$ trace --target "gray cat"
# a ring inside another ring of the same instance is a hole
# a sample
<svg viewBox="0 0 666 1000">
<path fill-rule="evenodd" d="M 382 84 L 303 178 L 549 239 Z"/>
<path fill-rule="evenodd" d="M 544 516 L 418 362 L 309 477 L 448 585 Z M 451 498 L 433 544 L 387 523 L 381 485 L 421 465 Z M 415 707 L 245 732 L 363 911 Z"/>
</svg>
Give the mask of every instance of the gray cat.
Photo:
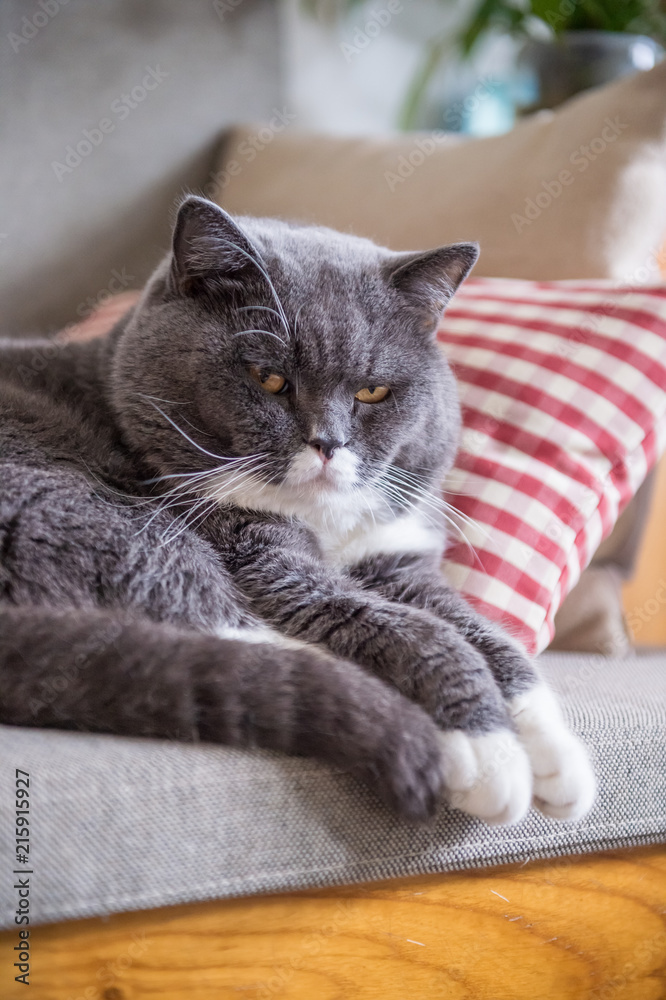
<svg viewBox="0 0 666 1000">
<path fill-rule="evenodd" d="M 574 819 L 590 808 L 595 783 L 584 749 L 567 729 L 556 703 L 519 647 L 448 588 L 439 571 L 445 539 L 432 510 L 442 477 L 453 462 L 461 424 L 455 382 L 434 337 L 442 310 L 476 261 L 476 245 L 457 244 L 422 253 L 392 253 L 365 240 L 269 220 L 233 219 L 210 202 L 190 196 L 180 208 L 171 251 L 150 280 L 139 302 L 104 339 L 55 348 L 50 341 L 2 342 L 0 355 L 0 722 L 264 747 L 321 758 L 369 783 L 389 806 L 413 820 L 431 816 L 440 798 L 491 823 L 515 822 L 533 801 L 548 815 Z"/>
</svg>

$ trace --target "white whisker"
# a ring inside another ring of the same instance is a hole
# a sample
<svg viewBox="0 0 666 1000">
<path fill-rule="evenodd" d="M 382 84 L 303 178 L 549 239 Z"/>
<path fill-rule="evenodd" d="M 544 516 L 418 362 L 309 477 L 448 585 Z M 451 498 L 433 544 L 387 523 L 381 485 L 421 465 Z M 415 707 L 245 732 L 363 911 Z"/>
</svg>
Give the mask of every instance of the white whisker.
<svg viewBox="0 0 666 1000">
<path fill-rule="evenodd" d="M 279 319 L 282 320 L 282 318 L 279 312 L 273 308 L 268 306 L 262 305 L 248 305 L 246 306 L 239 307 L 238 311 L 252 311 L 256 310 L 261 311 L 266 311 L 274 315 Z"/>
<path fill-rule="evenodd" d="M 258 260 L 239 245 L 230 240 L 224 240 L 223 242 L 240 253 L 256 266 L 265 279 L 270 289 L 278 310 L 279 315 L 285 328 L 285 331 L 289 337 L 291 333 L 285 312 L 272 281 L 266 270 Z"/>
<path fill-rule="evenodd" d="M 296 333 L 301 312 L 303 308 L 304 303 L 300 303 L 302 304 L 299 306 L 294 318 L 294 324 L 293 322 L 294 332 Z"/>
<path fill-rule="evenodd" d="M 267 453 L 258 453 L 251 455 L 224 459 L 225 465 L 215 467 L 211 469 L 192 473 L 173 473 L 141 481 L 145 484 L 151 484 L 163 481 L 163 480 L 179 478 L 199 478 L 211 476 L 223 471 L 227 470 L 230 466 L 247 462 L 254 459 L 267 457 Z"/>
<path fill-rule="evenodd" d="M 178 405 L 192 405 L 192 401 L 177 401 L 166 399 L 152 395 L 148 394 L 143 394 L 146 398 L 169 404 Z"/>
<path fill-rule="evenodd" d="M 178 433 L 194 447 L 198 449 L 202 453 L 221 461 L 225 461 L 225 456 L 221 456 L 211 452 L 201 446 L 190 437 L 158 406 L 153 402 L 151 398 L 142 393 L 137 393 L 137 395 L 148 400 L 150 403 Z"/>
<path fill-rule="evenodd" d="M 462 521 L 468 525 L 468 527 L 484 537 L 493 544 L 495 543 L 491 533 L 476 520 L 470 516 L 466 514 L 444 500 L 442 502 L 446 508 L 450 512 L 452 516 L 461 518 Z"/>
<path fill-rule="evenodd" d="M 197 504 L 186 513 L 182 524 L 175 533 L 170 533 L 172 526 L 162 533 L 160 547 L 172 542 L 184 532 L 189 529 L 193 529 L 197 524 L 202 523 L 205 519 L 218 505 L 214 502 L 208 502 L 204 499 Z M 194 517 L 190 516 L 196 511 L 200 511 Z M 178 518 L 173 521 L 174 525 L 178 523 Z M 203 511 L 199 508 L 204 507 Z"/>
<path fill-rule="evenodd" d="M 159 513 L 180 503 L 188 503 L 189 507 L 183 514 L 177 515 L 161 536 L 163 543 L 171 541 L 185 530 L 194 526 L 204 520 L 208 513 L 220 505 L 232 491 L 232 486 L 266 467 L 266 463 L 261 463 L 262 456 L 255 456 L 250 468 L 230 470 L 235 473 L 232 479 L 219 485 L 214 484 L 214 493 L 207 491 L 202 495 L 199 483 L 205 478 L 210 478 L 212 474 L 225 475 L 229 470 L 225 468 L 210 470 L 204 474 L 195 474 L 189 478 L 197 478 L 198 482 L 191 486 L 178 484 L 173 491 L 179 494 L 170 503 L 161 505 L 150 520 Z M 187 498 L 186 493 L 195 494 L 192 499 Z M 173 532 L 174 525 L 180 525 L 177 531 Z"/>
<path fill-rule="evenodd" d="M 378 486 L 378 494 L 387 502 L 387 497 L 400 507 L 403 511 L 412 510 L 416 511 L 429 524 L 437 530 L 442 530 L 441 517 L 438 521 L 426 510 L 419 506 L 403 494 L 399 492 L 396 487 L 384 480 L 374 484 L 373 488 Z"/>
<path fill-rule="evenodd" d="M 474 546 L 467 537 L 461 526 L 446 513 L 444 507 L 448 505 L 432 492 L 413 486 L 408 479 L 409 474 L 395 466 L 388 466 L 380 478 L 383 482 L 384 489 L 389 484 L 394 492 L 393 499 L 397 500 L 395 492 L 405 497 L 405 502 L 412 508 L 420 511 L 423 516 L 428 516 L 422 505 L 435 512 L 453 528 L 485 573 L 485 568 Z"/>
<path fill-rule="evenodd" d="M 189 511 L 201 496 L 201 486 L 209 480 L 226 472 L 227 468 L 223 466 L 197 473 L 182 474 L 188 479 L 185 483 L 178 483 L 163 496 L 165 502 L 161 503 L 137 533 L 137 535 L 145 531 L 158 515 L 181 504 L 189 504 Z M 259 469 L 263 460 L 263 455 L 248 456 L 247 462 L 248 468 L 243 470 L 242 474 L 248 474 Z M 175 518 L 176 522 L 183 515 L 179 515 Z M 231 471 L 238 472 L 237 466 Z M 206 494 L 206 498 L 210 499 L 210 494 Z M 172 474 L 177 476 L 181 474 Z"/>
<path fill-rule="evenodd" d="M 253 334 L 253 333 L 266 335 L 277 340 L 286 347 L 287 345 L 285 341 L 276 334 L 266 330 L 257 328 L 253 328 L 242 331 L 233 334 L 233 338 L 240 337 L 238 336 Z"/>
</svg>

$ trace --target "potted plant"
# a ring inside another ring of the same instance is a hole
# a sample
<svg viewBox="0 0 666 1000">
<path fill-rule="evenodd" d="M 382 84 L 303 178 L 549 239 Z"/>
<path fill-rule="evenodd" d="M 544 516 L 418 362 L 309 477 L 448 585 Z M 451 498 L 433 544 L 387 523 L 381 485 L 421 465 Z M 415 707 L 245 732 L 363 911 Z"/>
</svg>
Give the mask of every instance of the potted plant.
<svg viewBox="0 0 666 1000">
<path fill-rule="evenodd" d="M 426 95 L 435 76 L 445 59 L 468 61 L 491 35 L 505 34 L 523 41 L 520 64 L 531 72 L 535 82 L 536 100 L 528 110 L 555 106 L 581 90 L 604 83 L 624 73 L 651 68 L 663 54 L 662 42 L 666 42 L 666 0 L 480 0 L 457 30 L 436 30 L 426 39 L 421 63 L 406 94 L 400 120 L 401 128 L 412 128 L 419 122 Z M 305 7 L 331 18 L 363 6 L 364 0 L 301 0 Z M 442 8 L 451 9 L 453 0 L 441 0 Z M 416 6 L 418 0 L 402 0 L 406 4 Z"/>
<path fill-rule="evenodd" d="M 584 89 L 603 84 L 626 73 L 652 68 L 664 52 L 660 42 L 666 41 L 666 6 L 662 0 L 528 0 L 522 4 L 505 0 L 481 0 L 464 26 L 459 38 L 460 49 L 464 56 L 469 56 L 481 38 L 497 29 L 525 38 L 520 62 L 533 72 L 537 85 L 538 97 L 534 108 L 553 107 Z"/>
</svg>

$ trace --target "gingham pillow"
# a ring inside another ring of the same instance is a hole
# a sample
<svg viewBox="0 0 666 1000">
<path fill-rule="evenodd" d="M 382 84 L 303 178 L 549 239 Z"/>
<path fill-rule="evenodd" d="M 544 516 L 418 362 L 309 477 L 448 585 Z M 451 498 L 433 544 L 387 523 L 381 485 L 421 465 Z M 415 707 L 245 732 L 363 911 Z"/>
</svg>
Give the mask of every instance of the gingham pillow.
<svg viewBox="0 0 666 1000">
<path fill-rule="evenodd" d="M 447 577 L 485 615 L 500 622 L 533 653 L 543 650 L 552 638 L 554 614 L 666 444 L 666 285 L 636 288 L 603 281 L 534 282 L 508 279 L 470 279 L 461 287 L 445 314 L 438 337 L 457 375 L 463 407 L 464 429 L 455 468 L 447 481 L 445 499 L 477 524 L 460 521 L 467 541 L 451 539 L 444 568 Z M 88 320 L 63 332 L 67 339 L 86 339 L 106 333 L 140 293 L 125 293 L 102 305 Z"/>
<path fill-rule="evenodd" d="M 666 444 L 666 286 L 621 286 L 603 281 L 534 282 L 506 279 L 471 279 L 460 289 L 446 313 L 437 336 L 458 378 L 464 417 L 464 430 L 455 469 L 445 485 L 445 498 L 479 526 L 464 524 L 465 540 L 452 537 L 444 568 L 447 578 L 486 616 L 500 622 L 534 654 L 545 648 L 552 637 L 554 614 Z"/>
</svg>

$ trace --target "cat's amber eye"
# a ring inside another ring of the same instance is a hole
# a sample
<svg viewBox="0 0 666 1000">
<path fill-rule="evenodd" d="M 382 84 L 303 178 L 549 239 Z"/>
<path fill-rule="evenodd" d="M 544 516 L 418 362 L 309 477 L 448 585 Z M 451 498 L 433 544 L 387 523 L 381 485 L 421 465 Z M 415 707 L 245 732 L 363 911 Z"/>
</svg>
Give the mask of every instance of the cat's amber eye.
<svg viewBox="0 0 666 1000">
<path fill-rule="evenodd" d="M 388 386 L 370 386 L 361 390 L 355 394 L 355 398 L 361 402 L 366 403 L 376 403 L 385 399 L 390 390 Z"/>
<path fill-rule="evenodd" d="M 250 366 L 250 373 L 253 379 L 259 383 L 265 391 L 276 395 L 285 392 L 288 387 L 288 383 L 284 377 L 276 373 L 270 373 L 265 375 L 255 366 Z"/>
</svg>

